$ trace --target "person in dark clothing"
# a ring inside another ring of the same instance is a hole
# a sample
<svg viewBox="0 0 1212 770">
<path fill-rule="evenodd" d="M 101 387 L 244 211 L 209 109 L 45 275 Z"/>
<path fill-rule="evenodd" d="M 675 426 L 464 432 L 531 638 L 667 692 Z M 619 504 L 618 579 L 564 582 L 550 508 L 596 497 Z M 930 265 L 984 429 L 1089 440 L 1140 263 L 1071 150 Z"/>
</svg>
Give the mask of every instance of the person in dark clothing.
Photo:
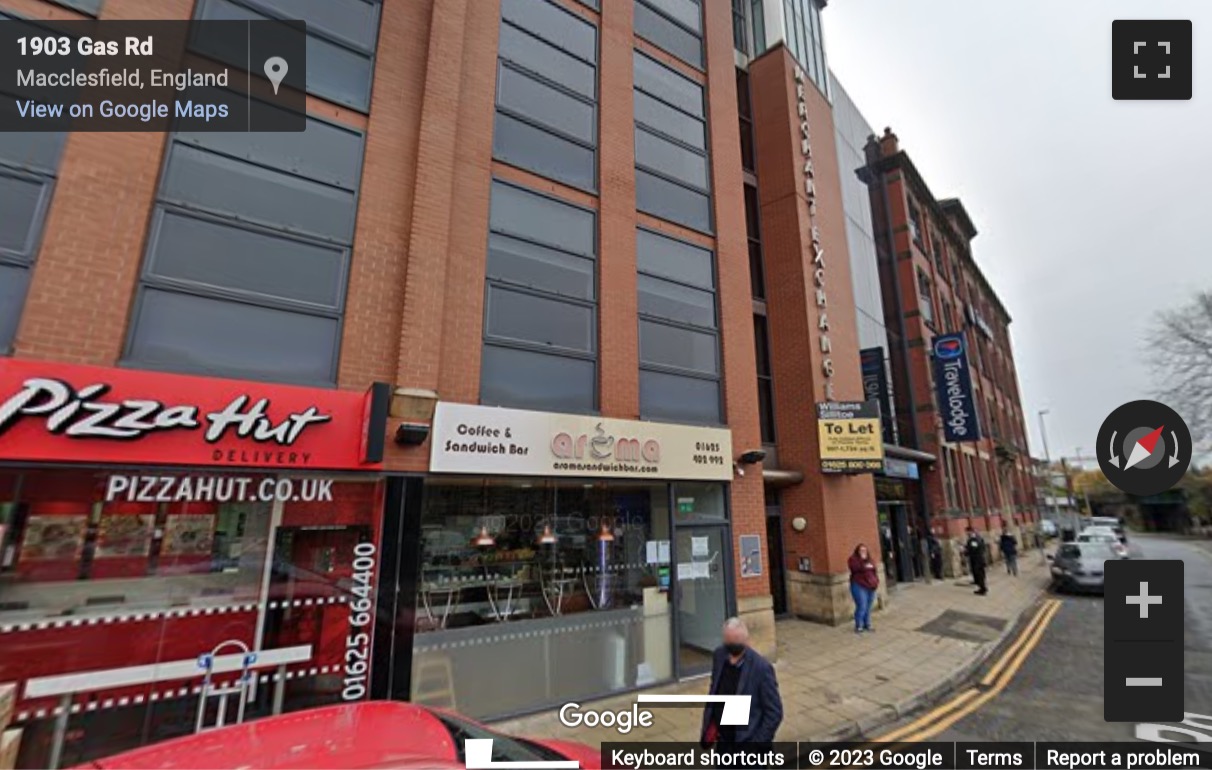
<svg viewBox="0 0 1212 770">
<path fill-rule="evenodd" d="M 934 579 L 939 580 L 943 579 L 943 561 L 941 545 L 933 532 L 927 533 L 927 545 L 931 570 L 933 575 Z"/>
<path fill-rule="evenodd" d="M 986 595 L 988 591 L 986 584 L 986 559 L 985 542 L 975 531 L 972 527 L 968 527 L 965 545 L 965 550 L 969 563 L 974 582 L 977 586 L 976 595 Z"/>
<path fill-rule="evenodd" d="M 1018 577 L 1018 566 L 1017 562 L 1018 554 L 1018 546 L 1016 538 L 1009 531 L 1004 531 L 999 540 L 999 546 L 1005 561 L 1008 574 Z"/>
<path fill-rule="evenodd" d="M 712 672 L 709 693 L 713 695 L 747 695 L 751 697 L 748 725 L 722 725 L 723 704 L 710 704 L 704 709 L 700 741 L 703 748 L 742 743 L 772 743 L 782 720 L 783 710 L 774 667 L 763 657 L 748 646 L 749 632 L 743 621 L 736 617 L 726 620 L 723 629 L 723 644 L 714 651 Z"/>
<path fill-rule="evenodd" d="M 866 546 L 859 544 L 847 561 L 850 572 L 850 588 L 855 604 L 855 632 L 860 634 L 871 631 L 870 615 L 879 583 L 878 572 Z"/>
</svg>

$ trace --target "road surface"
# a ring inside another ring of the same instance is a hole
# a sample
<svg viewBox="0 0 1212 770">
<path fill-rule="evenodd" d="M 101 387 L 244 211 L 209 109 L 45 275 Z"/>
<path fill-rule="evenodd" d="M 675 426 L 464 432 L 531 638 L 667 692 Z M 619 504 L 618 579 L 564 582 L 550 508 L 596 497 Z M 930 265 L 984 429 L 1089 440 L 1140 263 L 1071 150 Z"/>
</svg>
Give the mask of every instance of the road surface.
<svg viewBox="0 0 1212 770">
<path fill-rule="evenodd" d="M 931 719 L 906 735 L 891 731 L 879 735 L 908 740 L 956 741 L 1041 741 L 1212 740 L 1212 543 L 1130 534 L 1134 558 L 1184 560 L 1186 648 L 1185 658 L 1186 674 L 1185 709 L 1188 714 L 1188 725 L 1148 726 L 1103 721 L 1103 628 L 1104 606 L 1102 597 L 1055 595 L 1061 602 L 1037 643 L 1003 689 L 989 699 L 971 698 L 968 703 L 980 705 L 956 721 L 955 717 L 969 709 L 939 707 L 937 719 Z"/>
</svg>

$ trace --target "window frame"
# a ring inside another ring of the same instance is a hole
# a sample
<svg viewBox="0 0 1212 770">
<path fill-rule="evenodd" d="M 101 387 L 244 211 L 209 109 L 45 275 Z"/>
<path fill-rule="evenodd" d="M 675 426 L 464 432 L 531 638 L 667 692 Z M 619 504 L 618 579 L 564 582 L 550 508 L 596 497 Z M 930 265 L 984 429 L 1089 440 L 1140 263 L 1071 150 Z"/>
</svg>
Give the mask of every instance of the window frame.
<svg viewBox="0 0 1212 770">
<path fill-rule="evenodd" d="M 700 30 L 696 31 L 658 7 L 653 0 L 633 0 L 633 4 L 641 4 L 646 9 L 660 18 L 697 39 L 699 49 L 698 62 L 687 61 L 678 53 L 671 50 L 660 42 L 641 33 L 635 26 L 633 9 L 633 32 L 635 36 L 652 45 L 699 72 L 706 72 L 706 53 L 705 30 L 706 22 L 703 2 L 699 0 L 686 0 L 698 6 Z"/>
<path fill-rule="evenodd" d="M 601 343 L 600 304 L 601 300 L 600 261 L 600 238 L 601 218 L 598 211 L 570 200 L 493 175 L 489 190 L 490 212 L 488 227 L 489 238 L 494 234 L 593 262 L 593 282 L 592 299 L 588 300 L 528 285 L 485 273 L 483 295 L 484 299 L 480 350 L 489 346 L 589 362 L 593 369 L 593 391 L 590 395 L 591 410 L 573 413 L 598 414 L 600 409 Z M 493 335 L 489 329 L 489 294 L 493 286 L 506 290 L 589 309 L 592 323 L 592 350 L 588 352 L 523 340 Z M 491 217 L 492 189 L 498 184 L 557 204 L 589 213 L 592 218 L 592 236 L 593 254 L 584 254 L 553 243 L 539 241 L 529 234 L 494 226 Z M 483 402 L 482 377 L 477 394 L 478 402 L 485 405 L 502 406 Z M 487 262 L 488 240 L 485 241 L 485 258 Z"/>
<path fill-rule="evenodd" d="M 665 364 L 644 361 L 642 354 L 638 354 L 638 370 L 711 382 L 715 383 L 717 390 L 716 421 L 702 424 L 711 425 L 720 425 L 724 423 L 724 379 L 722 347 L 721 309 L 719 299 L 719 278 L 716 251 L 643 225 L 637 225 L 635 229 L 638 249 L 640 233 L 684 244 L 706 252 L 711 271 L 712 286 L 710 290 L 714 307 L 714 327 L 710 328 L 653 315 L 637 309 L 637 342 L 642 324 L 649 323 L 690 332 L 709 335 L 714 339 L 715 360 L 717 371 L 714 375 L 707 373 Z M 702 292 L 708 291 L 702 286 L 644 270 L 637 259 L 636 275 Z M 657 421 L 670 421 L 665 417 L 647 412 L 641 399 L 640 408 L 641 418 Z"/>
<path fill-rule="evenodd" d="M 323 101 L 354 110 L 362 114 L 369 114 L 373 97 L 373 90 L 377 65 L 377 49 L 382 30 L 383 0 L 357 0 L 375 6 L 378 10 L 375 36 L 373 48 L 367 49 L 352 41 L 330 33 L 310 23 L 306 24 L 308 37 L 314 36 L 323 41 L 356 54 L 367 57 L 369 64 L 369 76 L 364 95 L 364 100 L 349 102 L 315 92 L 309 89 L 307 93 Z M 225 0 L 231 3 L 274 20 L 287 21 L 293 18 L 281 14 L 277 9 L 263 7 L 255 0 Z M 198 18 L 200 12 L 211 0 L 197 0 L 190 20 Z"/>
</svg>

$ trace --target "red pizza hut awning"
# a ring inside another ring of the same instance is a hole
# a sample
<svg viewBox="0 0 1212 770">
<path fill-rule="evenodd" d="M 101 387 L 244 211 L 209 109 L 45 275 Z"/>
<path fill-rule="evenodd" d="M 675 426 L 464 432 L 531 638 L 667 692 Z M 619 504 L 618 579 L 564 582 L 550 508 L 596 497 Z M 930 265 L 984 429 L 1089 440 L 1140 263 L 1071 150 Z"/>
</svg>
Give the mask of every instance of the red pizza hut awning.
<svg viewBox="0 0 1212 770">
<path fill-rule="evenodd" d="M 378 382 L 365 392 L 336 390 L 17 359 L 0 359 L 0 461 L 215 466 L 344 470 L 374 470 L 381 467 L 390 387 Z"/>
</svg>

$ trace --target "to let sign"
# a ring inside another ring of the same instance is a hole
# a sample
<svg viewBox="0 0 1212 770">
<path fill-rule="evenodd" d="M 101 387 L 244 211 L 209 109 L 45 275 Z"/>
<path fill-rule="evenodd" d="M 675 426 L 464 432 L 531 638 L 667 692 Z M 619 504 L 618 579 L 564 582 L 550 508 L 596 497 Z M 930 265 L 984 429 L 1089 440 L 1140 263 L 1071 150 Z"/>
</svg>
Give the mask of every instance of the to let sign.
<svg viewBox="0 0 1212 770">
<path fill-rule="evenodd" d="M 818 430 L 822 472 L 857 473 L 879 471 L 883 469 L 883 445 L 878 400 L 868 400 L 863 402 L 825 402 L 817 404 Z"/>
<path fill-rule="evenodd" d="M 378 384 L 364 393 L 129 370 L 0 358 L 0 460 L 317 469 L 374 469 L 381 461 L 382 436 L 385 432 L 387 387 Z"/>
</svg>

